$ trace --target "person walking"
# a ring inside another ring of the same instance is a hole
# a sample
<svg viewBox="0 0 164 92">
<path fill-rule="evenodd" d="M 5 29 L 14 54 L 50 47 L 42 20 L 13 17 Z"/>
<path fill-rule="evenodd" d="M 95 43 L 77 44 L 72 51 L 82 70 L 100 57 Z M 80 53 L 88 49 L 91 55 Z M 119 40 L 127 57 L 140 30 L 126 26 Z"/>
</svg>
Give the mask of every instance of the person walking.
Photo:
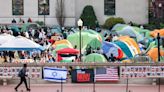
<svg viewBox="0 0 164 92">
<path fill-rule="evenodd" d="M 26 71 L 27 67 L 27 64 L 24 64 L 22 69 L 19 71 L 18 76 L 19 78 L 20 76 L 20 83 L 15 87 L 15 91 L 19 91 L 17 90 L 18 88 L 22 83 L 23 82 L 24 82 L 26 87 L 27 91 L 31 91 L 30 90 L 27 85 L 26 77 L 27 77 Z"/>
</svg>

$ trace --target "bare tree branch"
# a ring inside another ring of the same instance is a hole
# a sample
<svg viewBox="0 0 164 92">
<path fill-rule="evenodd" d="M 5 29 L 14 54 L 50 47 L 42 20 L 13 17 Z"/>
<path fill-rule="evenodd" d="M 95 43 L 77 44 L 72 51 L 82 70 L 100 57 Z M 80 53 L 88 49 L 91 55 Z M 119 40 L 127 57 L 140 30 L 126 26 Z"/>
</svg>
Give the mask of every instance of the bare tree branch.
<svg viewBox="0 0 164 92">
<path fill-rule="evenodd" d="M 64 1 L 66 0 L 57 0 L 56 7 L 56 16 L 58 24 L 62 27 L 64 26 L 65 21 L 65 17 L 64 14 L 65 16 L 65 12 Z"/>
</svg>

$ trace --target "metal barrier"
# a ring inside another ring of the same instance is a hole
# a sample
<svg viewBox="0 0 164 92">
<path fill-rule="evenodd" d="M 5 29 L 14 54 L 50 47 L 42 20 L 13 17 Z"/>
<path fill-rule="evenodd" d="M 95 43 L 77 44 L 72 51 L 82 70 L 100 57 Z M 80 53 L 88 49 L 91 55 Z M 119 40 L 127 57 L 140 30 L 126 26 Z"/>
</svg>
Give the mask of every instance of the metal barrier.
<svg viewBox="0 0 164 92">
<path fill-rule="evenodd" d="M 86 63 L 78 62 L 64 63 L 57 62 L 53 63 L 28 63 L 28 67 L 42 67 L 46 66 L 53 67 L 61 67 L 63 66 L 67 67 L 72 66 L 82 66 L 89 67 L 93 66 L 91 67 L 106 66 L 164 66 L 164 62 L 160 61 L 162 62 L 156 63 L 150 63 L 146 62 L 140 63 L 117 63 L 119 62 L 115 63 L 111 62 L 103 63 Z M 0 67 L 22 67 L 23 65 L 23 63 L 2 63 L 4 64 L 0 64 Z"/>
</svg>

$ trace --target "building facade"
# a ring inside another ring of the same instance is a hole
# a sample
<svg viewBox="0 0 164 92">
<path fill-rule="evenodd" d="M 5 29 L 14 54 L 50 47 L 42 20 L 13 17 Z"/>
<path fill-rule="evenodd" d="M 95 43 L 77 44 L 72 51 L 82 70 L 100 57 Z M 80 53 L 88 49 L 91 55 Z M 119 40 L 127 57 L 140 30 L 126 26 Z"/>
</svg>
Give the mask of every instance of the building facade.
<svg viewBox="0 0 164 92">
<path fill-rule="evenodd" d="M 151 6 L 150 10 L 153 14 L 153 17 L 156 18 L 164 18 L 164 0 L 151 0 L 151 3 L 150 8 Z"/>
<path fill-rule="evenodd" d="M 74 26 L 78 25 L 76 23 L 80 16 L 82 12 L 84 7 L 87 5 L 92 5 L 93 7 L 98 20 L 101 25 L 104 24 L 105 20 L 110 17 L 120 17 L 124 19 L 127 23 L 131 21 L 135 23 L 142 24 L 144 24 L 148 22 L 148 0 L 62 0 L 63 3 L 62 10 L 60 6 L 59 8 L 59 2 L 60 4 L 61 0 L 46 0 L 46 6 L 43 6 L 44 0 L 0 0 L 0 23 L 11 23 L 12 18 L 17 20 L 15 21 L 19 21 L 20 18 L 24 20 L 25 22 L 30 18 L 34 21 L 45 21 L 46 26 L 47 25 L 58 25 L 57 18 L 58 20 L 60 14 L 59 10 L 63 11 L 62 16 L 63 16 L 65 20 L 64 25 L 67 26 Z M 44 10 L 44 14 L 43 12 Z"/>
</svg>

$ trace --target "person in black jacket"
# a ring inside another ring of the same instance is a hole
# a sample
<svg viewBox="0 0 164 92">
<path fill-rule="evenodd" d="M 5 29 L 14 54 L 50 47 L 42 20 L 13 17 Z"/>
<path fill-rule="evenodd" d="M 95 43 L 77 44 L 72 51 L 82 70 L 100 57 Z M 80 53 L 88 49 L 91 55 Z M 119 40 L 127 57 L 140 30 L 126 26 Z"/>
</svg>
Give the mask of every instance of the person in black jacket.
<svg viewBox="0 0 164 92">
<path fill-rule="evenodd" d="M 27 75 L 26 74 L 27 64 L 24 64 L 22 69 L 19 71 L 18 75 L 20 78 L 20 83 L 15 87 L 15 91 L 17 91 L 18 87 L 23 83 L 21 82 L 24 82 L 26 87 L 27 91 L 31 91 L 30 90 L 27 85 L 26 77 Z"/>
</svg>

